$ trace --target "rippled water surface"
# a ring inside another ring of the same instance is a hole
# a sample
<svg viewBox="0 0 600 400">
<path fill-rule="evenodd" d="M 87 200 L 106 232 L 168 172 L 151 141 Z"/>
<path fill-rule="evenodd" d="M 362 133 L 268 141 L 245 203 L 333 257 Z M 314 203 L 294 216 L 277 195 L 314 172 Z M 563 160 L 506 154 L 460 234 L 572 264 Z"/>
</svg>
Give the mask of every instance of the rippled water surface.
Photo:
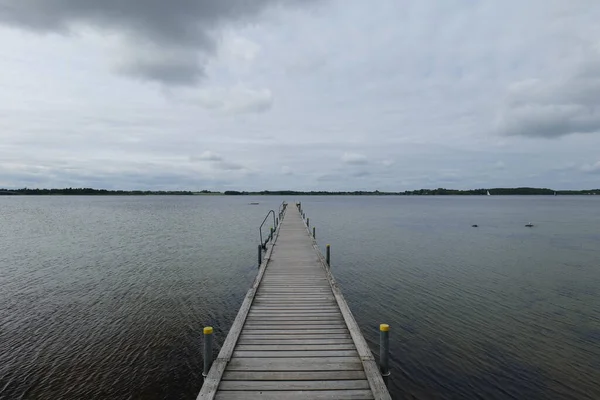
<svg viewBox="0 0 600 400">
<path fill-rule="evenodd" d="M 395 398 L 600 399 L 600 199 L 593 197 L 490 197 L 303 197 L 287 201 L 301 200 L 322 245 L 332 244 L 332 269 L 372 349 L 377 352 L 378 323 L 391 324 L 392 369 L 391 390 Z M 276 208 L 282 199 L 274 197 L 24 197 L 0 196 L 0 399 L 102 399 L 194 399 L 202 383 L 201 330 L 207 324 L 213 325 L 220 345 L 255 274 L 258 227 L 268 209 Z M 523 227 L 530 220 L 535 228 Z"/>
</svg>

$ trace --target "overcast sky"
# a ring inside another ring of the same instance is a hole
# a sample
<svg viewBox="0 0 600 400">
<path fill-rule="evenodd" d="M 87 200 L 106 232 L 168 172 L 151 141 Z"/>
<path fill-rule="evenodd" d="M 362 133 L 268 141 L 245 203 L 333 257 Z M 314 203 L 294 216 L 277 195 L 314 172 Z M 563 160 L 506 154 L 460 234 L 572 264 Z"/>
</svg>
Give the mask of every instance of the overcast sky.
<svg viewBox="0 0 600 400">
<path fill-rule="evenodd" d="M 537 186 L 561 189 L 600 187 L 600 4 L 597 0 L 407 1 L 299 0 L 0 0 L 0 187 L 90 187 L 116 189 L 326 189 L 401 190 L 438 187 L 457 188 Z"/>
</svg>

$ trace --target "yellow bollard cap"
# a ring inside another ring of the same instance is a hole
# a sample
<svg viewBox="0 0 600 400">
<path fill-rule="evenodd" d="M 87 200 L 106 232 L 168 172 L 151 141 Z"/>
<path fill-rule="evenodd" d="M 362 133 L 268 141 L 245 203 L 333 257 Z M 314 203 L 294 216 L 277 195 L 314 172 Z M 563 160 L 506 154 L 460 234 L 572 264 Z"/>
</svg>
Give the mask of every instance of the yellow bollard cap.
<svg viewBox="0 0 600 400">
<path fill-rule="evenodd" d="M 209 326 L 208 327 L 204 327 L 203 332 L 206 336 L 208 334 L 212 334 L 213 332 L 213 328 Z"/>
<path fill-rule="evenodd" d="M 380 324 L 380 331 L 385 332 L 389 331 L 390 327 L 388 324 Z"/>
<path fill-rule="evenodd" d="M 330 244 L 327 244 L 326 247 L 330 247 Z"/>
</svg>

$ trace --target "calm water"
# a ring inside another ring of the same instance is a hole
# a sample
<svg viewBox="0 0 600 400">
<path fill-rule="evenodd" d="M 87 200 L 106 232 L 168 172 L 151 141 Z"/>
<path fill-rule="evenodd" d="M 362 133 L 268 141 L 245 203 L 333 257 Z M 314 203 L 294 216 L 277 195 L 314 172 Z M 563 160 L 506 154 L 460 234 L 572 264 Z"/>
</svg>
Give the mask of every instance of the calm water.
<svg viewBox="0 0 600 400">
<path fill-rule="evenodd" d="M 493 197 L 300 197 L 321 244 L 331 243 L 333 270 L 368 341 L 377 352 L 378 324 L 384 321 L 392 326 L 392 391 L 394 398 L 599 399 L 600 391 L 600 197 Z M 281 198 L 220 197 L 13 197 L 0 197 L 0 398 L 5 399 L 102 399 L 194 399 L 202 383 L 201 330 L 207 324 L 214 325 L 220 345 L 256 272 L 257 228 L 269 208 L 277 208 Z M 529 220 L 537 224 L 533 229 L 523 227 Z M 247 205 L 259 200 L 260 206 Z"/>
</svg>

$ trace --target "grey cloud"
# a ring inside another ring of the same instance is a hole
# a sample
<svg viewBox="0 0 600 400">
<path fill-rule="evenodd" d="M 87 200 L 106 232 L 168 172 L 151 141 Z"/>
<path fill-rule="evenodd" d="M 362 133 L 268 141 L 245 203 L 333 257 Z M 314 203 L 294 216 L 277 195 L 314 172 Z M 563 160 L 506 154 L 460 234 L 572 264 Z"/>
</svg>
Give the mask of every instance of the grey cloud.
<svg viewBox="0 0 600 400">
<path fill-rule="evenodd" d="M 194 156 L 190 157 L 190 161 L 222 161 L 223 157 L 220 155 L 207 150 L 202 153 L 198 156 Z"/>
<path fill-rule="evenodd" d="M 205 151 L 198 156 L 191 156 L 190 159 L 191 162 L 203 161 L 210 162 L 213 167 L 218 170 L 227 171 L 238 171 L 247 170 L 244 166 L 238 163 L 233 162 L 226 160 L 219 154 L 217 154 L 211 151 Z"/>
<path fill-rule="evenodd" d="M 343 154 L 341 159 L 344 163 L 354 165 L 363 165 L 368 163 L 368 161 L 367 157 L 361 154 L 355 153 L 351 153 L 347 152 Z"/>
<path fill-rule="evenodd" d="M 242 165 L 234 162 L 226 161 L 220 161 L 216 163 L 215 162 L 215 167 L 222 170 L 229 171 L 238 171 L 243 170 L 246 168 Z"/>
<path fill-rule="evenodd" d="M 351 176 L 358 178 L 361 178 L 366 177 L 371 175 L 371 172 L 363 170 L 359 170 L 361 171 L 357 171 L 351 174 Z"/>
<path fill-rule="evenodd" d="M 260 113 L 269 110 L 273 104 L 273 96 L 270 90 L 266 89 L 253 89 L 241 86 L 238 86 L 230 88 L 204 89 L 194 96 L 185 101 L 197 104 L 207 109 L 217 111 L 226 114 Z"/>
<path fill-rule="evenodd" d="M 343 177 L 337 174 L 331 174 L 325 173 L 327 174 L 323 174 L 316 177 L 316 180 L 320 182 L 326 182 L 339 181 L 343 180 Z"/>
<path fill-rule="evenodd" d="M 600 174 L 600 161 L 599 161 L 592 164 L 586 164 L 581 167 L 581 169 L 583 172 L 595 174 Z"/>
<path fill-rule="evenodd" d="M 509 87 L 507 98 L 503 107 L 496 120 L 496 128 L 500 134 L 511 136 L 515 135 L 532 137 L 553 138 L 576 133 L 591 133 L 600 132 L 600 64 L 597 60 L 600 55 L 593 53 L 588 59 L 576 72 L 566 79 L 556 81 L 533 79 L 515 83 Z"/>
<path fill-rule="evenodd" d="M 68 35 L 79 26 L 88 26 L 119 35 L 126 45 L 123 54 L 129 56 L 125 63 L 119 63 L 117 70 L 127 75 L 171 85 L 180 85 L 194 83 L 204 76 L 204 70 L 207 57 L 215 53 L 217 30 L 224 25 L 254 18 L 271 6 L 305 3 L 295 0 L 174 0 L 170 1 L 150 0 L 145 1 L 131 0 L 0 0 L 0 23 L 39 33 L 55 32 Z M 178 48 L 177 54 L 160 50 L 172 47 Z"/>
<path fill-rule="evenodd" d="M 161 49 L 157 46 L 151 46 L 146 50 L 142 51 L 139 49 L 120 60 L 114 68 L 116 72 L 128 77 L 152 81 L 157 81 L 175 86 L 186 86 L 195 84 L 198 81 L 205 77 L 205 68 L 198 55 L 191 49 L 182 49 L 175 51 L 168 49 Z"/>
</svg>

